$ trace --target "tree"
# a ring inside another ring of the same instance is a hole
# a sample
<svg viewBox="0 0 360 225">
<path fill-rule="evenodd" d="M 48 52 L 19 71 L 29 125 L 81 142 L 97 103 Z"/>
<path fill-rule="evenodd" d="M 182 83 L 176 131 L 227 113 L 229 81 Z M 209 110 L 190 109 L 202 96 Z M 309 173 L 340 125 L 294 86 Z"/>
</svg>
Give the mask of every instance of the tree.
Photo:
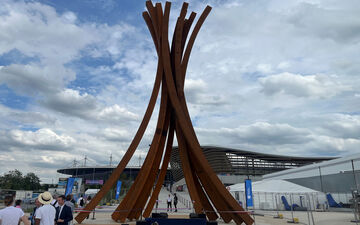
<svg viewBox="0 0 360 225">
<path fill-rule="evenodd" d="M 41 188 L 39 176 L 38 178 L 34 173 L 30 172 L 29 174 L 28 172 L 24 178 L 24 180 L 25 190 L 39 190 Z"/>
<path fill-rule="evenodd" d="M 0 176 L 0 188 L 2 189 L 23 190 L 38 190 L 41 188 L 39 176 L 38 178 L 33 172 L 27 173 L 24 177 L 21 171 L 17 170 L 10 171 L 2 176 Z"/>
</svg>

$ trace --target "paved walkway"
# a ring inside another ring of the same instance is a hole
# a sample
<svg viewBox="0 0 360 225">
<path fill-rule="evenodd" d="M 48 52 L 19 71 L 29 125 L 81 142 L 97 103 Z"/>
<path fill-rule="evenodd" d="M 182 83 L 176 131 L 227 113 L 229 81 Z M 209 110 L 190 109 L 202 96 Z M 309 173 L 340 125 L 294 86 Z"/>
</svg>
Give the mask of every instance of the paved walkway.
<svg viewBox="0 0 360 225">
<path fill-rule="evenodd" d="M 159 195 L 159 204 L 157 210 L 154 206 L 153 212 L 166 212 L 168 213 L 169 218 L 189 218 L 189 215 L 192 211 L 190 197 L 187 192 L 176 192 L 178 196 L 179 200 L 178 205 L 178 212 L 171 211 L 167 212 L 166 202 L 169 193 L 173 199 L 173 195 L 165 189 L 162 189 Z M 356 223 L 352 223 L 351 221 L 354 217 L 353 213 L 349 212 L 313 212 L 314 222 L 315 220 L 315 225 L 356 225 Z M 277 219 L 273 217 L 278 213 L 275 211 L 267 211 L 255 210 L 255 225 L 284 225 L 288 223 L 292 218 L 291 212 L 285 211 L 281 211 L 285 219 Z M 95 220 L 92 219 L 92 213 L 89 219 L 84 220 L 82 224 L 89 224 L 93 225 L 96 224 L 100 225 L 111 224 L 120 224 L 113 221 L 111 217 L 112 212 L 116 209 L 117 205 L 113 206 L 106 206 L 101 209 L 97 209 L 95 215 Z M 300 223 L 298 224 L 309 224 L 308 220 L 309 221 L 307 212 L 294 211 L 294 217 L 298 218 Z M 220 218 L 218 222 L 219 225 L 223 225 L 225 224 Z M 128 221 L 125 223 L 132 224 L 136 224 L 136 221 Z M 232 222 L 228 224 L 236 224 Z M 314 224 L 311 221 L 310 223 L 312 225 Z M 190 208 L 187 207 L 190 205 Z"/>
<path fill-rule="evenodd" d="M 173 201 L 172 203 L 172 207 L 173 207 L 171 211 L 167 211 L 167 201 L 169 194 L 173 200 L 173 194 L 169 192 L 166 188 L 162 188 L 162 189 L 159 194 L 159 202 L 158 209 L 154 208 L 153 212 L 168 212 L 168 214 L 171 214 L 188 213 L 192 212 L 192 208 L 191 205 L 185 205 L 181 195 L 178 195 L 180 194 L 176 192 L 176 193 L 178 197 L 178 205 L 177 203 L 178 212 L 174 212 L 175 209 L 174 208 Z"/>
<path fill-rule="evenodd" d="M 337 212 L 314 212 L 315 225 L 356 225 L 356 223 L 352 223 L 353 216 L 351 213 Z M 284 219 L 276 219 L 272 217 L 277 214 L 276 212 L 270 211 L 258 211 L 259 214 L 263 213 L 263 216 L 257 215 L 255 217 L 255 225 L 289 225 L 288 221 L 291 220 L 291 212 L 280 212 L 284 215 Z M 94 220 L 90 219 L 84 220 L 82 224 L 89 224 L 93 225 L 96 224 L 100 225 L 107 224 L 120 224 L 111 220 L 111 212 L 103 212 L 103 214 L 99 210 L 96 214 L 96 219 Z M 301 225 L 308 224 L 307 213 L 305 212 L 297 212 L 294 217 L 298 217 Z M 169 213 L 169 218 L 188 218 L 188 214 L 178 213 Z M 218 220 L 218 225 L 226 225 L 222 220 Z M 136 224 L 136 221 L 128 221 L 125 223 L 132 224 Z M 230 225 L 234 225 L 235 223 L 231 221 Z"/>
</svg>

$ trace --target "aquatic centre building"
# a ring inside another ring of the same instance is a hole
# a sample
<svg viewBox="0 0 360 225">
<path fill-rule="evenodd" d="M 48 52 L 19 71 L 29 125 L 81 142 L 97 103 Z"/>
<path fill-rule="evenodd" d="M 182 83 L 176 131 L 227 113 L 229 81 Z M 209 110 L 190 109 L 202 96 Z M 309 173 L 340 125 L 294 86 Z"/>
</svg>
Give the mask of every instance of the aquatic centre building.
<svg viewBox="0 0 360 225">
<path fill-rule="evenodd" d="M 331 157 L 304 157 L 284 156 L 271 154 L 267 154 L 230 148 L 211 146 L 202 146 L 203 153 L 209 162 L 211 166 L 225 185 L 235 184 L 241 182 L 248 177 L 255 180 L 259 179 L 264 175 L 319 162 L 335 159 Z M 88 166 L 75 166 L 67 168 L 58 169 L 57 172 L 75 177 L 83 178 L 83 182 L 86 183 L 86 180 L 103 180 L 104 183 L 109 177 L 116 166 L 112 165 L 106 166 L 98 166 L 94 167 Z M 174 147 L 171 154 L 170 164 L 171 168 L 168 169 L 164 183 L 165 186 L 183 180 L 182 166 L 180 161 L 178 147 Z M 138 166 L 129 166 L 124 169 L 122 177 L 127 179 L 134 180 L 142 167 Z"/>
</svg>

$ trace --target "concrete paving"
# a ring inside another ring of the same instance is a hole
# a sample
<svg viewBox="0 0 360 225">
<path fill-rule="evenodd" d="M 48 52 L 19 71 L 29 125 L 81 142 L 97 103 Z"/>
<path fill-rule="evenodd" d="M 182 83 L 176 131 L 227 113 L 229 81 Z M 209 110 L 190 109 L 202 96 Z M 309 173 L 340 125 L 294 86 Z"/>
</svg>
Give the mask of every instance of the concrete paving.
<svg viewBox="0 0 360 225">
<path fill-rule="evenodd" d="M 313 212 L 314 221 L 314 225 L 355 225 L 357 224 L 350 221 L 354 219 L 353 213 L 349 212 Z M 291 212 L 285 211 L 280 211 L 279 213 L 283 214 L 284 218 L 282 219 L 277 219 L 273 217 L 278 213 L 274 211 L 255 211 L 255 225 L 281 225 L 290 224 L 287 222 L 292 220 Z M 112 206 L 101 209 L 97 209 L 95 215 L 95 220 L 92 220 L 92 213 L 89 219 L 84 220 L 83 224 L 120 224 L 111 220 L 111 213 L 115 210 L 116 206 Z M 309 221 L 307 212 L 294 212 L 294 217 L 299 219 L 299 224 L 309 224 L 308 220 Z M 169 218 L 189 218 L 189 213 L 180 210 L 177 212 L 168 212 Z M 226 224 L 220 218 L 217 224 Z M 127 221 L 126 223 L 132 224 L 136 224 L 136 221 Z M 159 206 L 161 207 L 166 206 L 166 203 L 160 203 Z M 310 218 L 310 225 L 313 225 L 311 218 L 311 214 L 309 214 Z M 228 224 L 236 224 L 232 222 Z M 166 211 L 165 209 L 160 211 Z"/>
<path fill-rule="evenodd" d="M 320 225 L 355 225 L 357 224 L 350 221 L 354 219 L 354 216 L 352 212 L 313 212 L 314 224 L 313 224 L 310 216 L 310 224 L 309 221 L 307 212 L 294 211 L 294 217 L 298 218 L 300 223 L 299 224 Z M 154 208 L 152 212 L 166 212 L 168 213 L 169 218 L 189 218 L 189 213 L 193 212 L 193 209 L 191 207 L 191 203 L 190 198 L 187 193 L 182 192 L 176 193 L 179 197 L 178 212 L 174 212 L 174 210 L 167 212 L 167 207 L 166 201 L 170 192 L 165 189 L 162 189 L 159 195 L 159 200 L 158 209 Z M 292 220 L 291 212 L 285 211 L 280 212 L 285 217 L 282 219 L 277 219 L 273 217 L 278 213 L 275 211 L 266 211 L 256 210 L 253 216 L 255 220 L 255 225 L 281 225 L 290 224 L 287 222 Z M 91 213 L 89 219 L 84 220 L 82 224 L 96 225 L 111 224 L 120 224 L 113 221 L 111 217 L 112 212 L 116 209 L 117 205 L 112 206 L 105 206 L 100 209 L 96 209 L 94 219 Z M 220 218 L 217 223 L 221 225 L 225 224 Z M 131 224 L 136 224 L 136 221 L 126 221 L 126 223 Z M 228 224 L 236 224 L 232 222 Z M 74 217 L 77 215 L 75 213 Z M 73 222 L 76 224 L 76 221 Z"/>
<path fill-rule="evenodd" d="M 353 219 L 353 214 L 349 213 L 339 212 L 314 212 L 313 217 L 314 215 L 315 225 L 353 225 L 357 224 L 350 221 Z M 287 212 L 280 212 L 284 215 L 284 219 L 277 219 L 273 218 L 276 212 L 268 211 L 256 211 L 256 213 L 264 215 L 255 215 L 255 225 L 282 225 L 289 224 L 288 221 L 291 221 L 291 213 Z M 120 224 L 111 220 L 111 213 L 98 211 L 96 214 L 96 219 L 94 220 L 90 219 L 84 220 L 83 224 L 87 224 L 92 225 L 96 224 L 100 225 L 105 224 Z M 296 212 L 294 216 L 299 218 L 299 224 L 308 224 L 307 212 Z M 180 212 L 176 213 L 172 212 L 169 212 L 169 218 L 188 218 L 189 215 Z M 218 224 L 222 225 L 226 224 L 222 220 L 218 220 Z M 128 221 L 125 223 L 132 224 L 136 224 L 136 221 Z M 232 222 L 228 224 L 236 224 Z M 309 224 L 313 225 L 312 222 Z"/>
</svg>

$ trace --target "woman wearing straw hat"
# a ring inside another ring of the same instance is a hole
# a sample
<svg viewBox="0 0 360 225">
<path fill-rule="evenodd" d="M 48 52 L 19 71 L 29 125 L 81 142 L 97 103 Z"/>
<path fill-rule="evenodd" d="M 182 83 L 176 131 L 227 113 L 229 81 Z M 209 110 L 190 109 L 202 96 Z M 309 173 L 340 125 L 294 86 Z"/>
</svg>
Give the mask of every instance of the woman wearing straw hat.
<svg viewBox="0 0 360 225">
<path fill-rule="evenodd" d="M 54 225 L 56 209 L 51 205 L 52 200 L 53 200 L 52 196 L 50 192 L 45 192 L 41 194 L 38 197 L 39 202 L 43 204 L 43 206 L 38 209 L 36 214 L 35 221 L 35 225 Z"/>
<path fill-rule="evenodd" d="M 30 225 L 30 223 L 23 211 L 19 208 L 17 208 L 13 206 L 14 200 L 13 196 L 6 196 L 4 200 L 4 205 L 5 203 L 6 208 L 0 210 L 0 224 L 3 225 L 18 225 L 22 220 L 25 225 Z"/>
</svg>

